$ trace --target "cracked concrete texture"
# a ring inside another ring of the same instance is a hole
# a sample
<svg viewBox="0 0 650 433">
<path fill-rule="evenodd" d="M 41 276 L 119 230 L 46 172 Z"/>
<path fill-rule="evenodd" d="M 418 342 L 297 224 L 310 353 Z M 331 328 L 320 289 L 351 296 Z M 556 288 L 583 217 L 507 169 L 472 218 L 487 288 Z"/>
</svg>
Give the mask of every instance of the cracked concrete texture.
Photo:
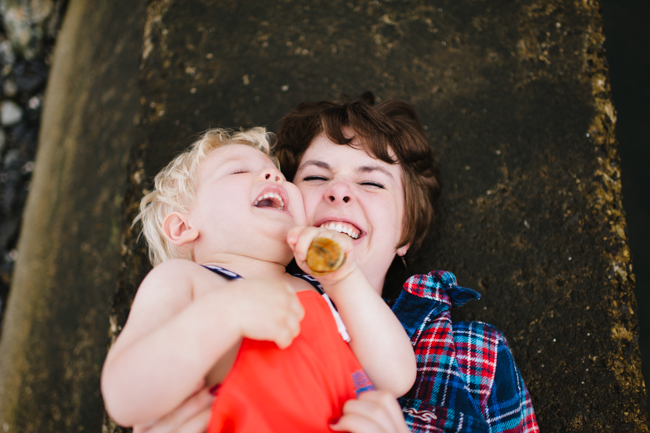
<svg viewBox="0 0 650 433">
<path fill-rule="evenodd" d="M 444 183 L 440 216 L 420 255 L 408 259 L 411 273 L 443 268 L 455 273 L 461 285 L 479 290 L 484 298 L 454 312 L 456 318 L 489 321 L 505 333 L 530 391 L 542 431 L 648 431 L 646 396 L 640 368 L 632 271 L 620 193 L 620 172 L 614 137 L 615 111 L 611 104 L 598 2 L 590 0 L 521 0 L 508 2 L 424 1 L 283 1 L 273 2 L 197 0 L 152 0 L 133 8 L 141 15 L 122 30 L 138 33 L 139 85 L 128 89 L 129 96 L 139 100 L 138 129 L 129 145 L 114 149 L 127 160 L 110 176 L 121 177 L 122 217 L 121 264 L 112 267 L 116 292 L 103 329 L 113 338 L 124 323 L 136 287 L 148 268 L 143 247 L 130 225 L 139 201 L 158 169 L 206 128 L 266 125 L 275 130 L 277 120 L 299 102 L 371 90 L 381 99 L 402 98 L 414 103 L 438 156 Z M 393 268 L 389 283 L 393 289 L 405 279 L 405 273 Z M 70 360 L 97 344 L 106 334 L 86 338 L 95 342 L 69 356 Z M 90 241 L 87 248 L 107 254 L 114 250 Z M 125 18 L 133 16 L 115 6 L 105 6 Z M 104 138 L 93 145 L 109 148 L 112 142 Z M 120 431 L 106 419 L 105 431 Z M 96 384 L 90 377 L 85 386 L 89 393 Z M 53 291 L 65 290 L 53 282 Z M 108 299 L 101 309 L 108 312 Z"/>
</svg>

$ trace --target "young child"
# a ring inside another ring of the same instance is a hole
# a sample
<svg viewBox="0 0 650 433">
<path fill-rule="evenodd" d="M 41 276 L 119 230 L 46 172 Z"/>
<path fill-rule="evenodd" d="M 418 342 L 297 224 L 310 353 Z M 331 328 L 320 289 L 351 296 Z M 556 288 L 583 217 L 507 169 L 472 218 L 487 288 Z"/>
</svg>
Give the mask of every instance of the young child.
<svg viewBox="0 0 650 433">
<path fill-rule="evenodd" d="M 328 425 L 340 416 L 345 401 L 374 386 L 400 396 L 409 390 L 415 379 L 415 359 L 409 339 L 399 321 L 365 279 L 355 260 L 351 238 L 339 232 L 306 226 L 300 191 L 285 179 L 269 156 L 268 133 L 261 127 L 233 134 L 221 129 L 210 130 L 155 177 L 155 189 L 142 200 L 140 216 L 154 267 L 138 289 L 127 323 L 106 358 L 102 374 L 102 392 L 108 413 L 121 426 L 141 425 L 164 416 L 199 389 L 218 387 L 210 428 L 210 432 L 330 431 Z M 308 271 L 305 261 L 307 248 L 315 237 L 328 237 L 340 244 L 348 257 L 340 269 L 316 279 L 289 275 L 284 268 L 294 256 L 301 269 Z M 354 306 L 354 313 L 342 316 L 344 326 L 337 327 L 337 312 L 318 291 L 319 283 L 336 305 Z M 343 339 L 347 327 L 349 346 Z"/>
</svg>

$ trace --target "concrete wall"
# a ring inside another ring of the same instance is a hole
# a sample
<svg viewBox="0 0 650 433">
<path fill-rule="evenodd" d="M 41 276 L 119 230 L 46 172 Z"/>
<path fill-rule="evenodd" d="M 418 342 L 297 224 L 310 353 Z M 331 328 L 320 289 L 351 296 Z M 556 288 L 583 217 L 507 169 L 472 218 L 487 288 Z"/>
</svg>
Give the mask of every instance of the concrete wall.
<svg viewBox="0 0 650 433">
<path fill-rule="evenodd" d="M 89 2 L 72 0 L 59 36 L 46 94 L 35 170 L 24 218 L 16 266 L 0 343 L 0 427 L 10 432 L 49 432 L 100 431 L 102 424 L 103 404 L 99 390 L 99 375 L 108 344 L 109 317 L 120 266 L 120 238 L 123 225 L 122 207 L 129 151 L 136 139 L 135 129 L 139 113 L 138 69 L 144 22 L 144 5 L 129 1 Z"/>
<path fill-rule="evenodd" d="M 482 291 L 483 299 L 454 313 L 458 318 L 490 321 L 505 333 L 531 393 L 542 432 L 647 431 L 647 411 L 637 343 L 633 281 L 620 196 L 620 174 L 614 136 L 615 112 L 610 100 L 598 3 L 590 0 L 520 0 L 505 2 L 463 1 L 272 1 L 153 0 L 134 5 L 121 0 L 93 8 L 72 0 L 60 39 L 49 87 L 37 171 L 20 248 L 20 256 L 0 350 L 0 420 L 12 431 L 55 431 L 95 429 L 102 417 L 97 377 L 108 338 L 119 332 L 137 285 L 148 268 L 142 247 L 129 225 L 140 197 L 159 168 L 207 127 L 276 126 L 277 120 L 299 102 L 371 90 L 381 99 L 402 98 L 414 103 L 438 156 L 444 183 L 440 217 L 420 257 L 410 259 L 412 273 L 444 268 L 455 273 L 461 285 Z M 406 276 L 396 270 L 390 281 L 394 286 Z"/>
</svg>

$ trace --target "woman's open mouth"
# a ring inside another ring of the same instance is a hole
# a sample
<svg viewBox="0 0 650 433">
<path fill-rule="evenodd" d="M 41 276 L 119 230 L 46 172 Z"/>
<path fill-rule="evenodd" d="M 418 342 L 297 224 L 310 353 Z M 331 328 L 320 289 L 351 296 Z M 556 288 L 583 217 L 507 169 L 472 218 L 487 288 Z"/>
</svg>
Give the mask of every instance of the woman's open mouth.
<svg viewBox="0 0 650 433">
<path fill-rule="evenodd" d="M 355 240 L 361 236 L 361 230 L 352 224 L 346 222 L 338 221 L 329 221 L 321 224 L 319 227 L 340 232 L 345 234 Z"/>
</svg>

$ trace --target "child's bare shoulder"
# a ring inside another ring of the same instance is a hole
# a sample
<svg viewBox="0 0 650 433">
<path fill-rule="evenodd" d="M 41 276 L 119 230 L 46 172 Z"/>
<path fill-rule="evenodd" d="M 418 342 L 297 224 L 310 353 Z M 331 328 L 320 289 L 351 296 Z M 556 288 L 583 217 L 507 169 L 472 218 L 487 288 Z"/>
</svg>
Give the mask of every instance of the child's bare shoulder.
<svg viewBox="0 0 650 433">
<path fill-rule="evenodd" d="M 192 261 L 181 259 L 172 259 L 159 264 L 150 271 L 142 282 L 138 290 L 138 294 L 144 294 L 154 289 L 159 295 L 163 292 L 170 290 L 178 293 L 184 291 L 182 289 L 191 290 L 193 274 L 201 267 Z"/>
<path fill-rule="evenodd" d="M 187 274 L 189 276 L 191 272 L 195 271 L 197 269 L 202 267 L 194 262 L 186 259 L 175 258 L 175 259 L 166 260 L 155 267 L 150 271 L 146 278 L 155 277 L 172 277 L 179 274 L 179 272 L 183 275 Z"/>
<path fill-rule="evenodd" d="M 158 265 L 149 272 L 139 287 L 134 299 L 128 321 L 123 333 L 139 335 L 161 325 L 190 305 L 201 293 L 206 291 L 205 287 L 209 285 L 204 282 L 208 280 L 214 288 L 223 282 L 216 276 L 212 276 L 210 271 L 192 261 L 181 259 L 171 259 Z"/>
<path fill-rule="evenodd" d="M 167 322 L 192 302 L 193 294 L 191 272 L 199 266 L 188 260 L 174 259 L 161 263 L 150 271 L 140 285 L 134 299 L 127 322 L 116 343 L 116 347 L 122 347 L 161 326 Z"/>
<path fill-rule="evenodd" d="M 217 287 L 222 284 L 226 284 L 227 280 L 202 266 L 194 262 L 183 259 L 170 259 L 158 265 L 150 271 L 141 284 L 137 293 L 136 298 L 153 296 L 157 298 L 166 297 L 174 298 L 177 301 L 184 298 L 189 301 L 202 294 L 210 288 Z"/>
<path fill-rule="evenodd" d="M 318 292 L 312 283 L 310 283 L 304 279 L 295 275 L 287 274 L 288 279 L 295 292 L 306 291 L 311 291 Z"/>
</svg>

